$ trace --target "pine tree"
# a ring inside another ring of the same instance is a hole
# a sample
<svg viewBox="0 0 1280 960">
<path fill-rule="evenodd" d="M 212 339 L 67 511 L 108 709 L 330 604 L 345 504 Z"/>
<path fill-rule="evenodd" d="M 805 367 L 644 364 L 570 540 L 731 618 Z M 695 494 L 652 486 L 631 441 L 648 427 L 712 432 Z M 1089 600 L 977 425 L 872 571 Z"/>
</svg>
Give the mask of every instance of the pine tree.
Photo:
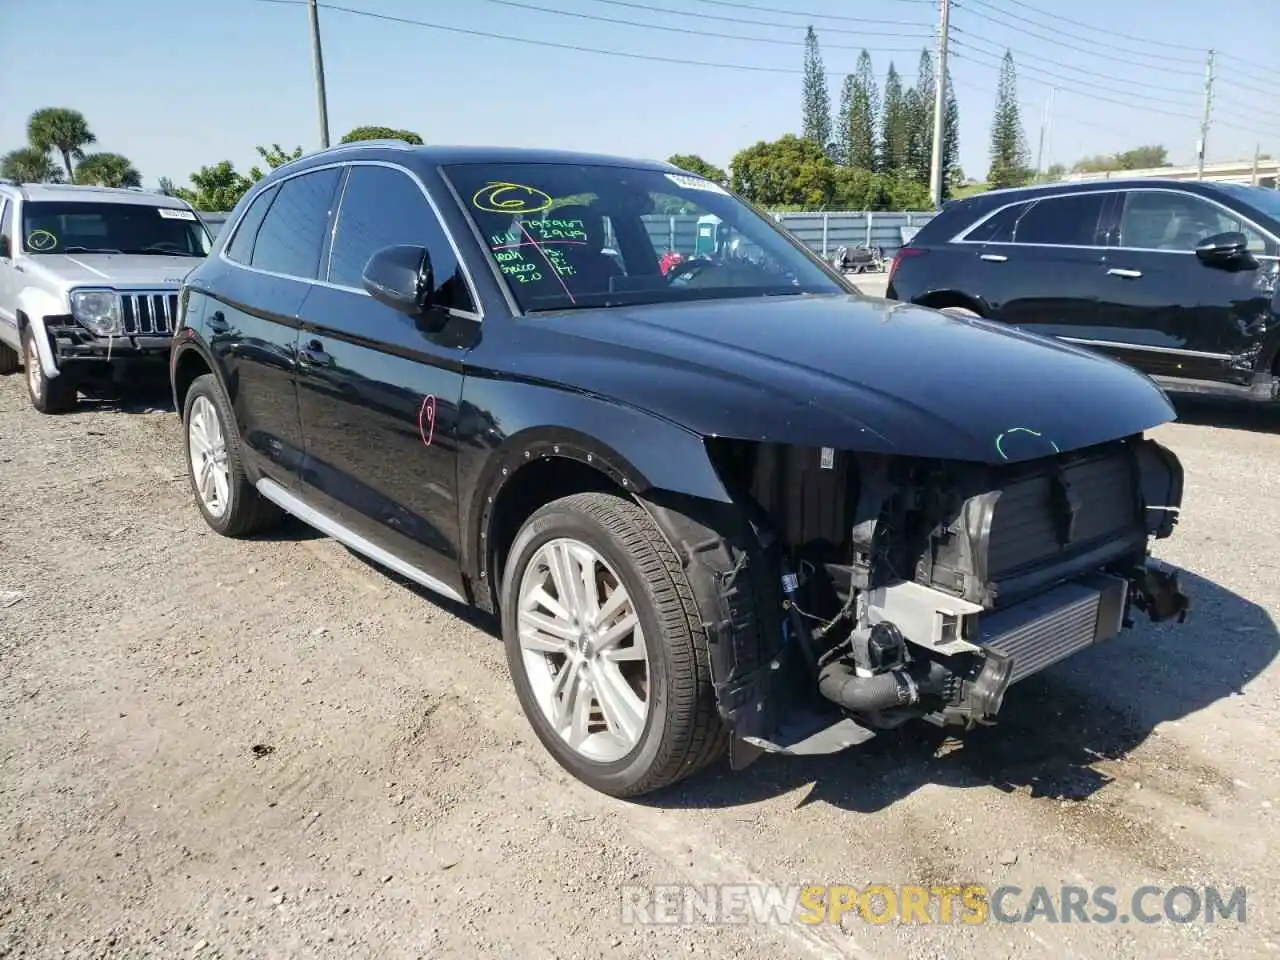
<svg viewBox="0 0 1280 960">
<path fill-rule="evenodd" d="M 959 127 L 958 103 L 956 98 L 949 67 L 945 77 L 945 107 L 943 132 L 942 167 L 943 179 L 942 200 L 950 198 L 953 188 L 959 180 L 959 143 L 958 139 Z"/>
<path fill-rule="evenodd" d="M 933 129 L 936 84 L 933 61 L 928 49 L 921 51 L 916 84 L 909 97 L 907 147 L 907 165 L 910 177 L 924 186 L 929 186 L 932 157 Z"/>
<path fill-rule="evenodd" d="M 831 120 L 831 106 L 824 66 L 814 29 L 811 25 L 806 32 L 803 77 L 803 119 L 802 134 L 804 138 L 815 143 L 825 151 L 832 141 Z"/>
<path fill-rule="evenodd" d="M 850 123 L 852 143 L 852 153 L 849 163 L 852 167 L 873 171 L 878 169 L 877 162 L 878 145 L 876 128 L 880 107 L 878 87 L 870 54 L 865 49 L 860 52 L 856 74 L 856 82 L 858 95 L 855 99 Z"/>
<path fill-rule="evenodd" d="M 839 144 L 839 162 L 845 166 L 874 172 L 877 168 L 877 148 L 876 127 L 878 108 L 878 94 L 870 54 L 864 49 L 860 55 L 856 74 L 845 77 L 842 88 L 837 136 Z"/>
<path fill-rule="evenodd" d="M 896 175 L 906 167 L 909 125 L 908 103 L 902 87 L 901 80 L 894 65 L 891 61 L 886 79 L 881 125 L 882 131 L 880 139 L 881 149 L 880 168 L 883 173 Z"/>
<path fill-rule="evenodd" d="M 994 189 L 1025 184 L 1029 176 L 1029 152 L 1021 122 L 1016 92 L 1016 72 L 1011 51 L 1006 51 L 1001 68 L 997 91 L 997 101 L 991 129 L 990 170 L 988 176 L 989 186 Z"/>
<path fill-rule="evenodd" d="M 854 147 L 852 122 L 854 105 L 857 94 L 857 78 L 853 75 L 846 75 L 841 86 L 840 104 L 836 120 L 837 163 L 844 166 L 851 166 Z"/>
</svg>

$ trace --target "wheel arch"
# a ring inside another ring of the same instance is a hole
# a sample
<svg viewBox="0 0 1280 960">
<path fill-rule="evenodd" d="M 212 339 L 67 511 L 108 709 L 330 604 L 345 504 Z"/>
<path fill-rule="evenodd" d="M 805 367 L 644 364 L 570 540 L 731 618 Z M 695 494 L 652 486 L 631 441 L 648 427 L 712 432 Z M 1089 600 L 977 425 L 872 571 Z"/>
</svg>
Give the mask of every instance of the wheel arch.
<svg viewBox="0 0 1280 960">
<path fill-rule="evenodd" d="M 234 401 L 234 393 L 229 389 L 222 368 L 213 359 L 205 343 L 191 330 L 179 331 L 173 344 L 170 362 L 170 379 L 176 411 L 181 418 L 186 398 L 191 386 L 198 377 L 207 373 L 212 374 L 228 397 Z"/>
<path fill-rule="evenodd" d="M 681 493 L 726 503 L 731 499 L 720 482 L 700 437 L 672 424 L 657 437 L 644 437 L 626 455 L 610 444 L 575 428 L 534 427 L 507 437 L 500 448 L 491 455 L 476 484 L 472 508 L 463 524 L 464 564 L 477 606 L 496 613 L 504 561 L 519 529 L 533 512 L 550 501 L 581 492 L 611 492 L 646 506 L 642 495 L 659 487 L 675 486 Z M 666 466 L 659 466 L 657 459 L 666 459 Z"/>
<path fill-rule="evenodd" d="M 189 342 L 174 344 L 171 362 L 171 371 L 170 380 L 176 410 L 181 418 L 187 394 L 191 386 L 199 376 L 214 372 L 214 366 L 197 345 Z"/>
<path fill-rule="evenodd" d="M 972 311 L 982 317 L 990 317 L 990 307 L 980 297 L 953 290 L 935 290 L 917 298 L 914 302 L 919 305 L 939 310 L 949 307 L 958 307 Z"/>
<path fill-rule="evenodd" d="M 468 575 L 473 602 L 488 613 L 500 613 L 500 593 L 506 558 L 524 521 L 543 504 L 583 491 L 609 492 L 637 503 L 650 517 L 678 557 L 686 573 L 709 643 L 709 666 L 720 716 L 735 736 L 763 736 L 772 730 L 788 694 L 779 695 L 796 681 L 790 669 L 774 670 L 769 665 L 782 643 L 780 585 L 770 553 L 757 537 L 748 514 L 723 485 L 702 438 L 682 430 L 684 440 L 696 442 L 699 456 L 714 483 L 671 482 L 678 475 L 690 480 L 699 474 L 693 469 L 650 475 L 631 459 L 601 442 L 575 432 L 535 430 L 511 438 L 503 457 L 495 457 L 489 473 L 495 478 L 476 511 L 464 544 L 471 544 L 478 563 Z M 691 452 L 673 442 L 646 452 L 678 468 Z"/>
<path fill-rule="evenodd" d="M 16 303 L 16 309 L 20 337 L 25 329 L 30 328 L 43 371 L 46 377 L 50 379 L 56 378 L 60 372 L 56 364 L 45 323 L 46 316 L 64 316 L 67 312 L 64 304 L 47 292 L 36 287 L 29 286 L 19 292 Z"/>
</svg>

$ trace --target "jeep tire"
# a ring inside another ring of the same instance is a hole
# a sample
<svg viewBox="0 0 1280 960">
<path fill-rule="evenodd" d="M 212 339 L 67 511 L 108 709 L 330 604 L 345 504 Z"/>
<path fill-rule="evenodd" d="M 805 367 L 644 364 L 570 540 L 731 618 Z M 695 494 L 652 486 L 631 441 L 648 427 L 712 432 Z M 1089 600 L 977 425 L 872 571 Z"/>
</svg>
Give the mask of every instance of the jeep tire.
<svg viewBox="0 0 1280 960">
<path fill-rule="evenodd" d="M 31 326 L 23 328 L 21 336 L 23 363 L 25 367 L 25 379 L 31 405 L 40 412 L 47 414 L 58 414 L 68 412 L 75 408 L 78 399 L 77 384 L 65 371 L 52 378 L 47 377 L 40 362 L 34 333 Z"/>
<path fill-rule="evenodd" d="M 515 537 L 503 571 L 500 601 L 502 629 L 509 668 L 523 711 L 543 745 L 568 772 L 594 789 L 616 797 L 634 796 L 669 786 L 723 757 L 727 744 L 712 685 L 705 632 L 682 563 L 647 512 L 631 500 L 605 493 L 580 493 L 551 502 L 533 513 Z M 626 620 L 635 624 L 631 639 L 609 639 Z M 644 702 L 643 715 L 619 706 Z M 579 593 L 566 603 L 559 586 Z M 618 611 L 617 589 L 626 591 Z"/>
<path fill-rule="evenodd" d="M 9 375 L 18 371 L 21 367 L 21 361 L 19 353 L 13 348 L 0 341 L 0 375 Z"/>
</svg>

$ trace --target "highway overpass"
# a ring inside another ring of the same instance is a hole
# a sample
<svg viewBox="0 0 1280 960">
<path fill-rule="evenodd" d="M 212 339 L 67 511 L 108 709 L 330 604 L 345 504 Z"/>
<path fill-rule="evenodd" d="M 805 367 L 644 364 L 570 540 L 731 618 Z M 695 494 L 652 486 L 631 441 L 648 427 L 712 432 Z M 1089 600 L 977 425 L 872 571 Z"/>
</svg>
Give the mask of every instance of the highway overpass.
<svg viewBox="0 0 1280 960">
<path fill-rule="evenodd" d="M 1204 168 L 1203 180 L 1252 184 L 1280 190 L 1280 161 L 1272 159 L 1258 161 L 1257 165 L 1251 160 L 1206 164 Z M 1091 173 L 1069 173 L 1063 179 L 1067 182 L 1075 182 L 1117 178 L 1138 178 L 1153 177 L 1183 180 L 1197 180 L 1197 168 L 1193 165 Z"/>
</svg>

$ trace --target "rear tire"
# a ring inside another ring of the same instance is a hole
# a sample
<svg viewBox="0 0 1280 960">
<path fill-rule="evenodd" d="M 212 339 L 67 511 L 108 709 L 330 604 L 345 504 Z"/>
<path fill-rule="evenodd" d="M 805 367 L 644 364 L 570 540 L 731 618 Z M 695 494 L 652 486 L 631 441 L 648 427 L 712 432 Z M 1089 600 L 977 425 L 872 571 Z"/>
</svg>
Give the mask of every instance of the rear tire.
<svg viewBox="0 0 1280 960">
<path fill-rule="evenodd" d="M 34 333 L 29 325 L 22 331 L 21 338 L 23 363 L 26 368 L 26 383 L 31 404 L 38 411 L 45 414 L 59 414 L 68 412 L 76 407 L 78 400 L 77 384 L 65 371 L 52 378 L 46 376 L 39 358 Z"/>
<path fill-rule="evenodd" d="M 7 344 L 0 342 L 0 375 L 9 375 L 18 371 L 21 367 L 21 362 L 19 353 Z"/>
<path fill-rule="evenodd" d="M 590 787 L 613 797 L 632 797 L 675 784 L 723 755 L 726 746 L 708 666 L 706 634 L 680 560 L 648 514 L 632 501 L 609 494 L 583 492 L 544 505 L 528 519 L 516 537 L 506 562 L 501 591 L 501 622 L 509 668 L 523 711 L 544 746 L 564 769 Z"/>
<path fill-rule="evenodd" d="M 241 453 L 241 443 L 234 415 L 221 387 L 214 374 L 205 374 L 195 379 L 188 391 L 183 410 L 184 436 L 190 482 L 197 506 L 208 525 L 217 533 L 232 538 L 248 536 L 278 524 L 282 518 L 282 511 L 258 492 L 245 473 Z"/>
</svg>

